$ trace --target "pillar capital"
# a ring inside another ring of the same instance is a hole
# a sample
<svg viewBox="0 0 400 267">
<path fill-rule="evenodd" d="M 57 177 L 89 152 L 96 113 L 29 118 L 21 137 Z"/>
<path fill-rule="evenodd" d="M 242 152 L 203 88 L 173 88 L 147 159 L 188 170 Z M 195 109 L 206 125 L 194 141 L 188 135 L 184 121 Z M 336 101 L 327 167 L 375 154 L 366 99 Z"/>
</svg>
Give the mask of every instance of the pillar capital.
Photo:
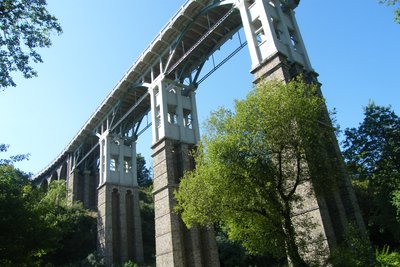
<svg viewBox="0 0 400 267">
<path fill-rule="evenodd" d="M 198 142 L 199 137 L 196 102 L 192 87 L 167 79 L 160 80 L 157 80 L 157 83 L 153 83 L 149 90 L 151 97 L 152 118 L 154 122 L 152 126 L 153 132 L 153 145 L 165 138 L 193 144 Z"/>
<path fill-rule="evenodd" d="M 245 0 L 239 7 L 242 20 L 243 26 L 245 32 L 252 63 L 252 70 L 264 65 L 264 62 L 276 54 L 279 53 L 285 56 L 289 62 L 300 64 L 308 71 L 313 71 L 312 67 L 307 54 L 293 11 L 299 3 L 299 0 L 275 0 L 267 1 L 261 0 L 247 1 Z"/>
</svg>

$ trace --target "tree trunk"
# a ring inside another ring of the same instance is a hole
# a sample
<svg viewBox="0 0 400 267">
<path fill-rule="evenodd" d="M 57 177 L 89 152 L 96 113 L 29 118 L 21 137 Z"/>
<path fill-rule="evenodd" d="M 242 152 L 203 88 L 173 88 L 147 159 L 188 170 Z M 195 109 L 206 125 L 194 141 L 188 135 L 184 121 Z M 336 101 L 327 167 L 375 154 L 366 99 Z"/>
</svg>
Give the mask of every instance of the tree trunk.
<svg viewBox="0 0 400 267">
<path fill-rule="evenodd" d="M 300 255 L 298 246 L 297 246 L 295 238 L 295 232 L 291 218 L 290 207 L 289 203 L 285 201 L 283 213 L 284 221 L 283 230 L 284 230 L 287 253 L 290 263 L 293 267 L 308 267 L 309 265 L 304 261 Z"/>
</svg>

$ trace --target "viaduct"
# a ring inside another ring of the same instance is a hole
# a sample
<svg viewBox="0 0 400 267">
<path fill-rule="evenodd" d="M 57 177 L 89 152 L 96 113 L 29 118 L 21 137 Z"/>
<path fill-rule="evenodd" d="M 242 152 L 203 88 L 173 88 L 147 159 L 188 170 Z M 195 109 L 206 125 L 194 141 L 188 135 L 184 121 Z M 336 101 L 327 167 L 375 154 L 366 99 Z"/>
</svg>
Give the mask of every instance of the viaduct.
<svg viewBox="0 0 400 267">
<path fill-rule="evenodd" d="M 250 70 L 256 83 L 260 78 L 288 81 L 299 73 L 316 82 L 317 74 L 311 66 L 295 17 L 294 11 L 300 0 L 188 0 L 149 45 L 58 157 L 34 177 L 34 183 L 45 189 L 52 180 L 65 179 L 67 188 L 72 199 L 81 201 L 85 207 L 97 211 L 98 251 L 104 258 L 107 266 L 130 259 L 139 262 L 143 262 L 143 246 L 136 167 L 136 142 L 143 131 L 152 127 L 152 151 L 154 178 L 156 261 L 157 266 L 219 266 L 217 246 L 212 230 L 198 227 L 187 230 L 178 215 L 172 212 L 174 204 L 173 192 L 177 187 L 184 171 L 195 168 L 189 152 L 200 139 L 196 104 L 196 91 L 202 82 L 241 49 L 247 45 L 252 64 Z M 344 175 L 343 166 L 337 170 L 338 181 L 333 194 L 326 195 L 322 192 L 317 192 L 307 200 L 304 212 L 309 214 L 317 225 L 316 232 L 324 237 L 324 244 L 329 250 L 335 247 L 349 221 L 364 229 L 357 203 L 349 179 Z M 236 50 L 206 73 L 203 68 L 209 58 L 240 30 L 246 34 Z M 336 152 L 334 157 L 341 158 L 336 139 L 332 134 L 332 144 Z M 147 116 L 151 117 L 150 123 L 145 121 Z M 312 189 L 312 182 L 306 185 Z"/>
</svg>

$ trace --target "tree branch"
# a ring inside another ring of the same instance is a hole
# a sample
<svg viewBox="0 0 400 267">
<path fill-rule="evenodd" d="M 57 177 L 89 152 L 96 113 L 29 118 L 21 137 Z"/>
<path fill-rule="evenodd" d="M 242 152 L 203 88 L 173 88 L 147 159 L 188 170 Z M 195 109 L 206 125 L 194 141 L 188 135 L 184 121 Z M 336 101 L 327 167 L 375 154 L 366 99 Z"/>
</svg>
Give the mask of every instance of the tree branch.
<svg viewBox="0 0 400 267">
<path fill-rule="evenodd" d="M 288 199 L 292 197 L 296 191 L 301 179 L 301 154 L 300 156 L 298 151 L 297 155 L 298 154 L 296 158 L 297 170 L 296 176 L 296 180 L 294 185 L 292 189 L 287 196 Z"/>
</svg>

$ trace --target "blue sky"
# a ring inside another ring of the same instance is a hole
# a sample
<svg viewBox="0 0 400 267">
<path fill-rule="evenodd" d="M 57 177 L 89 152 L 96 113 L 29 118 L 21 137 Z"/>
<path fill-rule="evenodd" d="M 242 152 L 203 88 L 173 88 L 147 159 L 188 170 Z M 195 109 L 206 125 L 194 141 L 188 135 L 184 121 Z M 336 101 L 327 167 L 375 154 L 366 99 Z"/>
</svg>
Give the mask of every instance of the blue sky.
<svg viewBox="0 0 400 267">
<path fill-rule="evenodd" d="M 130 0 L 48 0 L 48 8 L 59 19 L 64 31 L 63 35 L 53 37 L 53 47 L 41 51 L 44 63 L 36 66 L 40 77 L 26 80 L 15 74 L 17 87 L 0 92 L 0 112 L 1 116 L 0 143 L 10 144 L 10 154 L 31 153 L 31 159 L 16 166 L 28 172 L 38 172 L 54 159 L 76 134 L 96 108 L 122 77 L 139 55 L 185 1 L 159 0 L 136 1 Z M 342 128 L 357 126 L 363 117 L 362 108 L 371 100 L 380 105 L 390 105 L 400 114 L 399 70 L 400 58 L 400 25 L 394 23 L 392 9 L 378 4 L 378 0 L 338 0 L 334 1 L 302 0 L 296 12 L 298 23 L 313 67 L 320 75 L 323 93 L 331 110 L 334 106 L 338 112 L 337 119 Z M 210 112 L 220 106 L 232 107 L 234 99 L 243 98 L 251 88 L 250 58 L 246 47 L 200 86 L 197 92 L 197 103 L 200 121 L 204 120 Z M 139 138 L 138 149 L 150 161 L 151 133 L 149 129 Z"/>
</svg>

